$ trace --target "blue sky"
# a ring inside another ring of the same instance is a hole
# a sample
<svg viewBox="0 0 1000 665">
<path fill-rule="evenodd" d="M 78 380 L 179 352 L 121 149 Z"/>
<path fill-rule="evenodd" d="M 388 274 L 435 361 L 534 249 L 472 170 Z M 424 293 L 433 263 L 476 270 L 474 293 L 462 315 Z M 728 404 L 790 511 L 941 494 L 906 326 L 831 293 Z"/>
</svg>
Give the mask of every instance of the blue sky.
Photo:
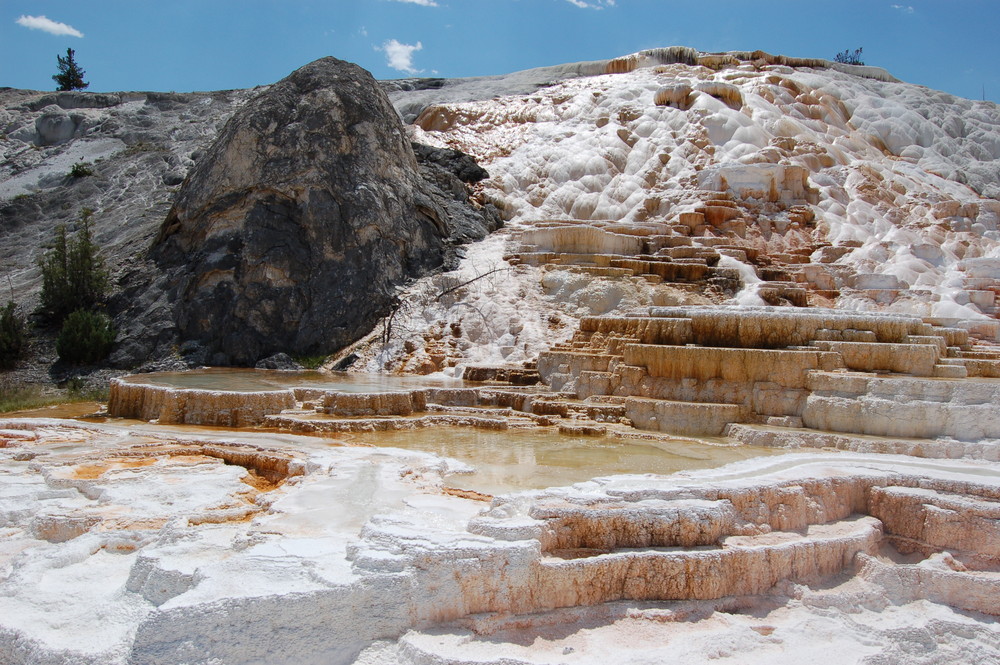
<svg viewBox="0 0 1000 665">
<path fill-rule="evenodd" d="M 792 56 L 831 58 L 841 50 L 862 47 L 866 63 L 884 67 L 900 79 L 974 99 L 1000 100 L 1000 0 L 839 0 L 675 1 L 669 0 L 143 0 L 0 0 L 0 86 L 52 90 L 57 55 L 72 47 L 94 91 L 142 90 L 179 91 L 239 88 L 274 82 L 305 63 L 328 54 L 358 63 L 382 79 L 413 75 L 450 77 L 498 74 L 539 66 L 613 57 L 657 46 L 684 45 L 707 51 L 760 49 Z"/>
</svg>

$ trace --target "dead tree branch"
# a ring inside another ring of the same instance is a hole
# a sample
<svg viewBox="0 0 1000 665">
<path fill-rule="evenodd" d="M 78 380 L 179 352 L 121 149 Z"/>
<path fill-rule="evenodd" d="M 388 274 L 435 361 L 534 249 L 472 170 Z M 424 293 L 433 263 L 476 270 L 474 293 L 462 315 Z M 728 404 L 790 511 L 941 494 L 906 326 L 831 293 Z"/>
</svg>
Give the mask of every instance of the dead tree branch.
<svg viewBox="0 0 1000 665">
<path fill-rule="evenodd" d="M 443 297 L 464 287 L 478 280 L 498 272 L 509 269 L 505 266 L 496 268 L 464 282 L 443 291 L 436 296 L 435 301 L 440 301 Z"/>
</svg>

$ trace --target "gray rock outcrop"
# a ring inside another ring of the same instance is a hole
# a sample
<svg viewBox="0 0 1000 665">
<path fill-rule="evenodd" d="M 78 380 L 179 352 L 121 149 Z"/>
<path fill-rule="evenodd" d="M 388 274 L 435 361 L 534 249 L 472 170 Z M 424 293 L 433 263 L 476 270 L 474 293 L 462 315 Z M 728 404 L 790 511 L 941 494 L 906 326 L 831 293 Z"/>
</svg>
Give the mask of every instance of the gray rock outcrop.
<svg viewBox="0 0 1000 665">
<path fill-rule="evenodd" d="M 420 150 L 425 166 L 420 166 L 395 110 L 372 76 L 358 66 L 326 57 L 301 68 L 250 101 L 234 115 L 186 179 L 151 251 L 166 297 L 159 302 L 147 302 L 135 320 L 131 336 L 134 342 L 152 317 L 162 319 L 172 311 L 181 350 L 205 363 L 247 365 L 278 352 L 312 355 L 332 352 L 367 333 L 394 305 L 396 286 L 453 261 L 453 244 L 482 238 L 501 223 L 495 209 L 470 206 L 466 184 L 484 175 L 459 156 Z M 152 352 L 148 342 L 130 347 L 132 357 Z M 158 344 L 170 338 L 160 329 Z"/>
<path fill-rule="evenodd" d="M 256 92 L 251 90 L 185 94 L 140 92 L 113 94 L 82 92 L 47 93 L 0 88 L 0 139 L 0 185 L 0 280 L 8 293 L 8 278 L 16 300 L 25 312 L 36 308 L 42 279 L 36 263 L 59 223 L 74 229 L 84 208 L 93 209 L 92 230 L 116 284 L 120 275 L 132 269 L 149 247 L 172 204 L 176 187 L 234 111 Z M 72 167 L 81 162 L 94 175 L 78 178 L 69 175 Z"/>
</svg>

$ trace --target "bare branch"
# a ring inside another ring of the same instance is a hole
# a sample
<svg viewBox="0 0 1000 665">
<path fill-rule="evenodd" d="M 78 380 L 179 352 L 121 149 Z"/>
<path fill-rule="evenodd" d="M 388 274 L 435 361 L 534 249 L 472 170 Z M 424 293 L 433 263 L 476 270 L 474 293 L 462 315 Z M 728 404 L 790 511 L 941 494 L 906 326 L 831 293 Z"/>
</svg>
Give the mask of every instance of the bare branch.
<svg viewBox="0 0 1000 665">
<path fill-rule="evenodd" d="M 440 293 L 436 296 L 435 301 L 439 301 L 443 297 L 489 275 L 502 271 L 507 270 L 509 266 L 505 266 L 496 268 L 471 279 L 461 283 Z"/>
</svg>

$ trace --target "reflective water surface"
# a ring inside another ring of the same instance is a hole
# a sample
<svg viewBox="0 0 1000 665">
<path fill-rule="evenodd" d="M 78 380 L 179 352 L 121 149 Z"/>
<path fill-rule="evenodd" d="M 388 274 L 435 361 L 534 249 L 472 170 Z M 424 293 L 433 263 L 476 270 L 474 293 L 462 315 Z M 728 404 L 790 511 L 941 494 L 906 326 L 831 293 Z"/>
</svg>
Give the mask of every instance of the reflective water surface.
<svg viewBox="0 0 1000 665">
<path fill-rule="evenodd" d="M 207 368 L 180 372 L 160 372 L 128 376 L 126 380 L 132 383 L 163 385 L 184 388 L 241 392 L 267 391 L 303 387 L 353 392 L 383 392 L 397 390 L 412 390 L 427 387 L 461 388 L 465 385 L 462 380 L 443 377 L 408 376 L 338 372 L 262 370 L 239 368 Z"/>
<path fill-rule="evenodd" d="M 447 486 L 492 494 L 570 484 L 612 474 L 668 474 L 683 470 L 711 468 L 752 457 L 780 454 L 787 451 L 746 446 L 716 446 L 685 439 L 651 442 L 606 436 L 596 437 L 567 436 L 551 430 L 518 430 L 492 431 L 467 428 L 444 427 L 392 432 L 377 432 L 337 435 L 344 443 L 358 443 L 423 451 L 457 459 L 476 468 L 473 474 L 454 474 L 444 479 Z"/>
<path fill-rule="evenodd" d="M 671 474 L 679 471 L 710 468 L 753 457 L 780 454 L 784 451 L 746 446 L 718 445 L 722 439 L 693 440 L 689 439 L 646 440 L 603 436 L 591 437 L 560 434 L 555 428 L 513 429 L 499 431 L 444 426 L 409 430 L 326 435 L 328 444 L 355 444 L 420 451 L 456 459 L 475 469 L 473 473 L 454 473 L 445 478 L 446 486 L 489 494 L 567 485 L 613 474 Z M 127 381 L 185 388 L 247 392 L 306 387 L 352 392 L 380 392 L 428 387 L 464 387 L 464 383 L 456 379 L 364 374 L 220 368 L 132 375 Z M 273 436 L 276 442 L 283 436 L 278 432 L 239 430 L 174 425 L 174 430 L 230 432 L 232 437 L 252 436 L 256 443 Z M 94 411 L 76 405 L 57 415 L 58 409 L 45 414 L 60 417 L 79 417 Z M 316 414 L 315 418 L 330 418 L 324 414 Z"/>
</svg>

